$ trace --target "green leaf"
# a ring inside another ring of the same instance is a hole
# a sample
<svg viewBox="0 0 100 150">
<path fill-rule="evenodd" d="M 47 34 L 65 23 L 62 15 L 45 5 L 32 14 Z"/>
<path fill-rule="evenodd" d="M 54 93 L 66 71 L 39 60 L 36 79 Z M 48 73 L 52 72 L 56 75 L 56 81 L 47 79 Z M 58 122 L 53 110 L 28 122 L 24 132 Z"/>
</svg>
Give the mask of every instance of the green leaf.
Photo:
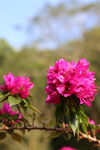
<svg viewBox="0 0 100 150">
<path fill-rule="evenodd" d="M 69 124 L 75 136 L 75 133 L 78 127 L 78 119 L 76 114 L 75 113 L 71 113 L 70 116 Z"/>
<path fill-rule="evenodd" d="M 40 115 L 41 113 L 37 108 L 33 106 L 31 101 L 27 98 L 25 99 L 24 100 L 23 98 L 24 104 L 25 102 L 24 107 L 28 107 L 34 111 L 38 112 Z"/>
<path fill-rule="evenodd" d="M 26 104 L 27 102 L 27 106 L 30 105 L 32 105 L 32 103 L 30 99 L 28 98 L 24 99 L 23 99 Z"/>
<path fill-rule="evenodd" d="M 22 102 L 20 104 L 22 108 L 24 111 L 25 112 L 27 112 L 28 108 L 27 104 L 25 104 L 25 103 L 22 98 Z"/>
<path fill-rule="evenodd" d="M 63 115 L 62 112 L 61 105 L 60 104 L 56 104 L 56 112 L 55 110 L 56 122 L 62 121 L 61 120 L 61 116 Z"/>
<path fill-rule="evenodd" d="M 32 98 L 33 98 L 32 94 L 31 94 L 27 97 Z"/>
<path fill-rule="evenodd" d="M 14 134 L 11 134 L 12 139 L 20 143 L 22 142 L 22 136 L 17 133 L 12 133 Z"/>
<path fill-rule="evenodd" d="M 77 132 L 77 139 L 79 142 L 79 125 L 78 123 Z"/>
<path fill-rule="evenodd" d="M 2 93 L 0 93 L 0 99 L 4 98 L 6 96 Z"/>
<path fill-rule="evenodd" d="M 51 139 L 56 138 L 60 136 L 62 133 L 60 132 L 53 132 L 46 138 Z"/>
<path fill-rule="evenodd" d="M 21 103 L 22 99 L 18 97 L 19 98 L 12 97 L 14 96 L 9 96 L 8 99 L 8 103 L 9 101 L 10 106 L 16 105 L 20 103 Z"/>
<path fill-rule="evenodd" d="M 82 127 L 84 132 L 88 137 L 88 132 L 86 127 L 85 124 L 82 124 Z"/>
<path fill-rule="evenodd" d="M 38 112 L 40 115 L 41 113 L 37 108 L 32 105 L 29 105 L 29 109 L 30 108 L 34 111 Z"/>
<path fill-rule="evenodd" d="M 0 132 L 0 140 L 2 140 L 6 137 L 6 133 L 4 132 Z"/>
<path fill-rule="evenodd" d="M 0 94 L 0 99 L 2 99 L 8 96 L 9 96 L 10 93 L 5 93 L 7 94 L 1 93 Z"/>
<path fill-rule="evenodd" d="M 81 123 L 88 125 L 88 116 L 87 118 L 86 114 L 83 113 L 85 112 L 80 112 L 79 117 Z"/>
</svg>

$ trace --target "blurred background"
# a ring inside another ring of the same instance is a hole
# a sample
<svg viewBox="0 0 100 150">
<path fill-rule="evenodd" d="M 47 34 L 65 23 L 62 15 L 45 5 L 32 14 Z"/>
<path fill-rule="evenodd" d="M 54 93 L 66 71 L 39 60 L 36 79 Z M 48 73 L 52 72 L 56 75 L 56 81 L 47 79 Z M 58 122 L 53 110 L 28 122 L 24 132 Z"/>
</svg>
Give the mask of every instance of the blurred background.
<svg viewBox="0 0 100 150">
<path fill-rule="evenodd" d="M 59 58 L 63 58 L 69 61 L 73 60 L 77 61 L 81 58 L 86 58 L 90 63 L 90 70 L 95 72 L 96 79 L 96 83 L 100 88 L 100 0 L 37 0 L 39 1 L 31 0 L 1 0 L 0 3 L 0 82 L 3 83 L 3 74 L 7 74 L 10 72 L 16 76 L 20 75 L 21 76 L 25 75 L 31 78 L 35 85 L 32 91 L 33 99 L 33 104 L 43 113 L 45 117 L 50 118 L 54 117 L 54 108 L 45 104 L 46 95 L 44 91 L 46 84 L 46 76 L 49 65 L 53 65 Z M 62 137 L 55 139 L 51 140 L 47 139 L 48 133 L 39 131 L 33 131 L 27 133 L 24 137 L 22 144 L 16 143 L 9 137 L 0 142 L 0 150 L 58 150 L 61 146 L 66 145 L 74 147 L 80 150 L 98 150 L 99 148 L 92 146 L 94 145 L 85 140 L 81 140 L 79 143 L 74 137 L 69 141 L 65 141 Z M 92 120 L 96 120 L 96 123 L 100 123 L 100 95 L 99 93 L 95 100 L 92 104 L 92 108 L 83 107 Z"/>
</svg>

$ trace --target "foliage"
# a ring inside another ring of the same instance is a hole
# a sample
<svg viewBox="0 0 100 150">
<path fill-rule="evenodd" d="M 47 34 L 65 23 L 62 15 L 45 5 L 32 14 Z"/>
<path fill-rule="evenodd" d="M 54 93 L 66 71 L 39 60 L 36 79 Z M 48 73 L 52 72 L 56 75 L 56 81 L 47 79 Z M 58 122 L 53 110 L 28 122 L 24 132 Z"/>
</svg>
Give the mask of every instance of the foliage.
<svg viewBox="0 0 100 150">
<path fill-rule="evenodd" d="M 78 97 L 79 89 L 77 94 L 71 92 L 71 95 L 67 96 L 67 97 L 61 93 L 56 93 L 56 95 L 60 95 L 60 101 L 56 103 L 54 103 L 56 107 L 55 114 L 56 121 L 51 129 L 50 125 L 51 127 L 51 120 L 48 119 L 44 120 L 44 118 L 41 114 L 41 116 L 37 118 L 36 117 L 35 111 L 36 112 L 40 113 L 40 111 L 32 105 L 31 99 L 32 97 L 29 92 L 29 90 L 33 87 L 33 83 L 31 82 L 29 78 L 21 77 L 19 76 L 15 78 L 10 72 L 7 76 L 4 73 L 4 79 L 5 83 L 1 86 L 0 85 L 1 95 L 1 100 L 0 102 L 8 101 L 9 104 L 5 103 L 4 102 L 3 107 L 0 111 L 0 122 L 1 126 L 0 130 L 1 140 L 5 138 L 7 134 L 9 134 L 13 140 L 14 140 L 21 143 L 22 141 L 22 136 L 14 131 L 17 130 L 21 130 L 25 135 L 25 130 L 36 130 L 34 129 L 41 130 L 52 131 L 52 133 L 48 136 L 49 140 L 51 138 L 56 138 L 62 135 L 63 135 L 66 140 L 69 140 L 73 132 L 74 136 L 78 135 L 77 136 L 78 140 L 82 138 L 85 138 L 93 142 L 97 142 L 100 147 L 99 133 L 100 129 L 100 125 L 96 125 L 94 122 L 89 120 L 87 116 L 84 112 L 81 101 L 81 97 Z M 67 82 L 66 77 L 64 82 L 62 75 L 63 76 L 68 75 L 66 76 L 68 79 L 69 74 L 74 77 L 73 72 L 73 66 L 77 66 L 74 70 L 74 72 L 78 77 L 80 74 L 80 78 L 81 80 L 83 76 L 84 74 L 84 78 L 90 78 L 90 77 L 94 84 L 94 80 L 92 77 L 94 78 L 89 70 L 88 69 L 89 63 L 87 63 L 86 59 L 82 59 L 77 63 L 69 63 L 63 60 L 63 59 L 56 62 L 55 68 L 53 71 L 51 66 L 49 72 L 50 77 L 47 75 L 48 82 L 49 86 L 49 90 L 51 94 L 52 90 L 50 87 L 52 84 L 56 83 L 56 86 L 60 81 L 64 83 Z M 78 86 L 72 82 L 72 88 L 83 88 L 83 84 Z M 64 92 L 67 93 L 70 88 L 69 84 L 71 80 L 73 79 L 69 78 L 68 85 Z M 23 112 L 27 112 L 25 113 L 30 117 L 32 121 L 30 122 L 29 123 L 28 118 L 25 118 Z M 11 111 L 13 110 L 10 108 L 14 106 L 17 107 L 17 108 L 19 112 L 15 111 Z M 35 125 L 34 121 L 38 121 L 42 126 L 39 127 Z M 82 93 L 83 97 L 83 101 L 87 100 L 86 98 L 86 94 Z M 31 108 L 32 110 L 32 114 L 29 114 L 27 110 Z M 90 99 L 94 94 L 91 90 L 95 89 L 90 89 L 91 94 Z M 80 68 L 82 69 L 77 71 L 77 74 L 75 69 L 78 69 Z M 65 63 L 60 65 L 60 61 Z M 65 74 L 62 74 L 62 70 L 59 69 L 63 69 L 64 73 Z M 69 65 L 72 65 L 72 69 L 71 71 L 71 66 Z M 82 65 L 86 66 L 82 68 Z M 91 76 L 88 76 L 88 74 L 91 75 Z M 80 80 L 79 80 L 80 83 L 82 81 Z M 74 81 L 76 78 L 75 76 Z M 58 68 L 58 73 L 57 71 Z M 70 72 L 67 71 L 69 70 Z M 96 91 L 96 86 L 95 88 Z M 53 99 L 56 97 L 52 98 Z M 1 132 L 4 131 L 6 132 Z M 83 68 L 83 72 L 82 71 Z"/>
<path fill-rule="evenodd" d="M 59 58 L 63 58 L 70 61 L 74 60 L 77 61 L 81 58 L 87 58 L 90 63 L 91 70 L 96 72 L 97 83 L 100 87 L 100 68 L 99 70 L 100 62 L 100 26 L 96 27 L 91 30 L 85 31 L 82 38 L 77 40 L 75 34 L 73 35 L 72 33 L 74 26 L 73 22 L 77 23 L 77 28 L 79 29 L 79 33 L 87 29 L 87 25 L 91 24 L 91 22 L 97 23 L 97 21 L 99 26 L 99 10 L 100 4 L 96 2 L 83 7 L 83 2 L 82 7 L 78 6 L 76 8 L 76 4 L 73 0 L 72 7 L 75 8 L 66 12 L 65 4 L 60 4 L 56 10 L 56 6 L 48 7 L 45 12 L 47 16 L 37 22 L 33 17 L 32 23 L 36 21 L 36 25 L 40 26 L 39 29 L 42 29 L 42 32 L 45 32 L 44 37 L 40 38 L 37 38 L 37 43 L 43 43 L 43 38 L 46 38 L 49 42 L 48 38 L 55 42 L 53 43 L 60 46 L 56 50 L 52 51 L 48 49 L 41 51 L 37 48 L 33 46 L 31 47 L 25 46 L 18 52 L 5 41 L 4 43 L 1 39 L 1 43 L 3 42 L 3 46 L 0 44 L 0 79 L 2 83 L 3 81 L 2 74 L 7 74 L 11 72 L 16 76 L 23 76 L 25 75 L 30 77 L 35 84 L 35 86 L 32 90 L 33 100 L 31 97 L 31 101 L 43 114 L 44 118 L 51 118 L 54 117 L 54 109 L 49 106 L 44 104 L 43 101 L 45 101 L 46 95 L 44 94 L 44 90 L 46 83 L 46 71 L 49 67 L 49 65 L 54 65 L 54 62 Z M 46 145 L 48 141 L 44 142 L 45 140 L 45 133 L 40 133 L 35 132 L 31 133 L 26 133 L 27 136 L 23 139 L 22 137 L 22 142 L 25 141 L 25 145 L 16 145 L 15 147 L 15 142 L 11 141 L 8 135 L 9 140 L 6 140 L 5 135 L 5 131 L 1 134 L 1 138 L 5 138 L 0 145 L 0 149 L 21 149 L 36 149 L 35 145 L 38 145 L 38 149 L 41 150 L 42 146 L 45 149 L 49 149 L 50 146 Z M 72 136 L 72 139 L 70 141 L 64 142 L 64 138 L 62 138 L 60 141 L 55 139 L 54 140 L 54 150 L 64 145 L 72 145 L 72 147 L 76 147 L 83 150 L 87 148 L 88 149 L 92 149 L 91 144 L 87 143 L 87 141 L 80 141 L 77 145 L 76 136 L 73 141 L 73 137 Z M 89 117 L 93 119 L 98 123 L 100 122 L 100 102 L 99 100 L 100 96 L 97 96 L 95 103 L 93 103 L 90 111 L 85 107 L 83 106 Z M 57 26 L 53 26 L 53 31 L 52 28 L 52 22 L 49 22 L 49 29 L 48 27 L 47 20 L 51 21 L 46 13 L 50 11 L 50 18 L 56 22 L 60 22 L 59 33 Z M 77 13 L 79 17 L 82 14 L 87 16 L 87 19 L 79 22 L 80 19 L 76 20 L 74 17 L 73 18 Z M 50 126 L 48 122 L 53 120 L 48 121 L 45 119 L 44 120 L 39 118 L 38 123 L 42 125 Z M 30 109 L 26 111 L 33 116 L 33 125 L 34 123 L 34 116 L 37 118 L 37 116 L 33 115 Z M 66 135 L 64 134 L 65 139 L 69 140 L 70 137 L 66 132 Z M 61 14 L 65 14 L 65 20 L 68 19 L 66 24 Z M 92 124 L 92 130 L 96 127 Z M 59 122 L 59 126 L 65 126 L 65 124 L 61 125 Z M 72 35 L 75 39 L 72 42 Z M 28 105 L 23 102 L 24 106 Z M 40 15 L 44 14 L 41 11 Z M 56 27 L 57 32 L 54 31 Z M 33 36 L 37 30 L 35 30 Z M 80 114 L 82 118 L 83 114 Z M 52 123 L 52 127 L 53 125 L 56 123 Z M 98 149 L 95 146 L 94 149 Z M 88 18 L 88 13 L 90 15 Z M 94 17 L 96 19 L 94 22 Z M 33 29 L 33 25 L 31 23 L 32 27 Z M 79 128 L 83 130 L 82 127 Z M 63 36 L 61 33 L 64 33 Z M 30 118 L 27 119 L 30 121 Z M 68 120 L 65 122 L 68 123 Z M 91 125 L 88 126 L 91 128 Z M 63 137 L 62 135 L 59 138 Z M 66 107 L 66 111 L 68 110 Z M 15 108 L 15 106 L 12 107 Z M 79 4 L 81 3 L 76 3 Z M 38 15 L 37 18 L 38 20 Z M 41 26 L 42 23 L 42 28 Z M 26 118 L 26 113 L 25 116 Z M 99 139 L 99 135 L 98 136 Z"/>
</svg>

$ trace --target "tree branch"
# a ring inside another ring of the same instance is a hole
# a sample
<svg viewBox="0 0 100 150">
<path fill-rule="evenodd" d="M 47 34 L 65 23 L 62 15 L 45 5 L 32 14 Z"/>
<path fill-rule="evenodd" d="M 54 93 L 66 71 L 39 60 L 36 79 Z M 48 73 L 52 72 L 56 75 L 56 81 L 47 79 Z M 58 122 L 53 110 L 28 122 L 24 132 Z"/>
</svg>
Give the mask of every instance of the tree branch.
<svg viewBox="0 0 100 150">
<path fill-rule="evenodd" d="M 6 130 L 4 131 L 15 130 L 28 130 L 29 131 L 34 130 L 38 130 L 51 131 L 52 132 L 53 131 L 57 132 L 61 132 L 73 134 L 72 131 L 66 128 L 56 128 L 42 127 L 30 126 L 32 127 L 28 126 L 23 126 L 25 127 L 4 127 L 0 128 L 0 130 Z M 91 142 L 93 142 L 97 144 L 99 144 L 100 147 L 100 140 L 99 140 L 95 137 L 90 136 L 92 135 L 87 135 L 80 131 L 79 130 L 79 134 L 81 138 L 87 139 Z"/>
</svg>

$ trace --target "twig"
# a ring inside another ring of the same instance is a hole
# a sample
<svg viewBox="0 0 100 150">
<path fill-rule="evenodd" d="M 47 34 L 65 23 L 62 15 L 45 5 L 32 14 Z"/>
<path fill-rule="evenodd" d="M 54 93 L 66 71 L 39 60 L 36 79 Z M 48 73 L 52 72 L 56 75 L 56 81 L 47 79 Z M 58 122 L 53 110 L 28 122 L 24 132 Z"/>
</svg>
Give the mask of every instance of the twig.
<svg viewBox="0 0 100 150">
<path fill-rule="evenodd" d="M 44 127 L 40 127 L 30 126 L 32 127 L 28 126 L 23 126 L 25 127 L 12 127 L 4 128 L 0 128 L 0 130 L 7 130 L 5 131 L 14 130 L 29 130 L 27 131 L 36 130 L 50 131 L 53 132 L 51 131 L 60 132 L 68 133 L 72 134 L 72 131 L 66 128 L 54 128 Z M 80 131 L 79 130 L 79 135 L 83 138 L 90 140 L 90 141 L 100 145 L 100 140 L 96 139 L 96 137 L 93 137 L 90 135 L 87 136 L 87 135 Z"/>
<path fill-rule="evenodd" d="M 79 134 L 80 134 L 82 138 L 88 139 L 92 142 L 96 142 L 96 143 L 100 144 L 100 140 L 99 140 L 95 137 L 90 136 L 92 135 L 88 135 L 88 136 L 80 131 L 79 130 Z"/>
</svg>

